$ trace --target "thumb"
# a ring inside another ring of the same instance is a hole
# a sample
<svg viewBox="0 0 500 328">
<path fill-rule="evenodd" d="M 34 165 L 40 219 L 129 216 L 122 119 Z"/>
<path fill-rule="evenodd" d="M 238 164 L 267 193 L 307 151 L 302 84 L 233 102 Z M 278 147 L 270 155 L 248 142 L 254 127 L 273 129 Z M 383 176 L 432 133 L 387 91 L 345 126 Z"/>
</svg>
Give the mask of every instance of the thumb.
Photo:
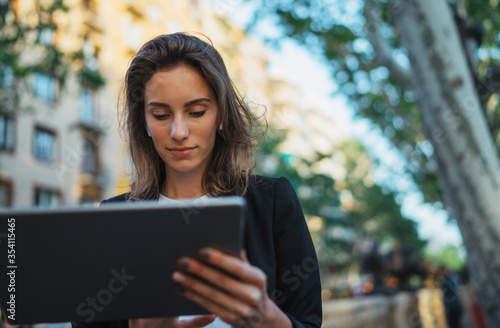
<svg viewBox="0 0 500 328">
<path fill-rule="evenodd" d="M 240 252 L 240 256 L 243 262 L 248 263 L 249 263 L 248 258 L 246 252 L 246 250 L 242 249 Z"/>
</svg>

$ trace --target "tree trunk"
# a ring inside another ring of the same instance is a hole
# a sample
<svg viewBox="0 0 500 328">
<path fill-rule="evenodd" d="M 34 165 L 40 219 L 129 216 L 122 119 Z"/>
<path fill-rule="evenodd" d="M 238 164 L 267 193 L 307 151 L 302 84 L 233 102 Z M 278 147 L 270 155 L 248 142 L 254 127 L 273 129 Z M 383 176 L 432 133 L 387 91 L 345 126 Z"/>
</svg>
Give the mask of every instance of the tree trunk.
<svg viewBox="0 0 500 328">
<path fill-rule="evenodd" d="M 419 105 L 426 134 L 434 147 L 434 154 L 438 163 L 438 172 L 447 207 L 451 216 L 456 218 L 468 253 L 468 266 L 474 283 L 491 328 L 500 328 L 500 168 L 498 156 L 480 104 L 451 12 L 446 0 L 390 0 L 390 10 L 403 45 L 407 50 L 410 58 L 412 82 L 419 99 Z"/>
</svg>

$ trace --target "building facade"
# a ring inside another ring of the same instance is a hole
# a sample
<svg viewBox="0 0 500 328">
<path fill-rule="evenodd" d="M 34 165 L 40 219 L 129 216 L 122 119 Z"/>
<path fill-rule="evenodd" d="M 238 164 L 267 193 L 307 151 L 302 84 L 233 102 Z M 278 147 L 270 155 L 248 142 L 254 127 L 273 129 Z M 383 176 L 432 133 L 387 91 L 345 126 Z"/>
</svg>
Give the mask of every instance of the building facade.
<svg viewBox="0 0 500 328">
<path fill-rule="evenodd" d="M 236 85 L 244 86 L 241 91 L 249 101 L 271 108 L 268 85 L 270 80 L 266 72 L 266 55 L 263 45 L 232 25 L 217 6 L 207 1 L 121 0 L 66 0 L 67 11 L 56 16 L 57 30 L 41 31 L 39 36 L 73 58 L 70 71 L 63 85 L 49 74 L 36 73 L 25 78 L 25 83 L 19 83 L 21 98 L 16 108 L 0 108 L 0 206 L 47 206 L 59 204 L 95 203 L 105 198 L 127 191 L 132 165 L 127 153 L 126 144 L 120 135 L 117 114 L 120 110 L 123 79 L 130 60 L 143 43 L 157 35 L 181 31 L 208 36 L 224 58 L 230 74 Z M 16 19 L 31 19 L 36 11 L 35 2 L 27 0 L 14 0 L 13 5 Z M 33 49 L 23 49 L 23 59 L 26 63 L 34 62 L 45 55 Z"/>
</svg>

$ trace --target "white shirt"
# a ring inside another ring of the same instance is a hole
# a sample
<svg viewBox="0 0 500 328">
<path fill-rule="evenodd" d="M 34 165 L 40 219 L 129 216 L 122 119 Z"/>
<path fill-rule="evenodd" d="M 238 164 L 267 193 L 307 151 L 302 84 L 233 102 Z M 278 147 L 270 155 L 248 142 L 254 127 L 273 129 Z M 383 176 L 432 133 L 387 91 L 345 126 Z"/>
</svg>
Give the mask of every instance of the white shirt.
<svg viewBox="0 0 500 328">
<path fill-rule="evenodd" d="M 217 316 L 215 320 L 211 323 L 203 327 L 212 328 L 231 328 L 232 326 L 226 323 L 221 319 Z M 188 316 L 180 316 L 179 319 L 181 320 L 185 320 L 193 317 L 195 317 L 190 315 Z"/>
<path fill-rule="evenodd" d="M 206 202 L 209 198 L 209 196 L 205 195 L 201 197 L 194 199 L 172 199 L 167 197 L 162 194 L 161 193 L 158 201 L 159 203 L 168 204 L 179 204 L 183 202 L 189 200 L 189 201 L 193 201 L 194 204 L 198 205 L 202 205 L 206 203 Z"/>
<path fill-rule="evenodd" d="M 211 328 L 231 328 L 231 326 L 223 321 L 218 317 L 216 317 L 215 321 L 204 327 Z M 177 204 L 182 203 L 182 200 L 168 198 L 162 194 L 160 194 L 160 197 L 158 201 L 159 203 L 168 204 Z M 201 197 L 194 200 L 193 203 L 196 205 L 200 205 L 200 206 L 204 205 L 209 198 L 207 195 L 205 195 Z M 193 317 L 195 316 L 189 315 L 187 316 L 180 316 L 179 319 L 181 320 L 185 320 Z"/>
</svg>

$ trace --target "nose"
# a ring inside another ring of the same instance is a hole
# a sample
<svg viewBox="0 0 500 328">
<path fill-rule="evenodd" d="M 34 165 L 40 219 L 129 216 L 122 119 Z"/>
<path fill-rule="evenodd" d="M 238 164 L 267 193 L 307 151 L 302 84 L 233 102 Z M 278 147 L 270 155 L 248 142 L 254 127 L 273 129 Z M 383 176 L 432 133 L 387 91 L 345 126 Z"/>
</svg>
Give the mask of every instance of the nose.
<svg viewBox="0 0 500 328">
<path fill-rule="evenodd" d="M 177 141 L 181 141 L 185 139 L 189 136 L 189 130 L 187 125 L 187 121 L 186 123 L 183 118 L 175 118 L 172 123 L 171 128 L 171 138 Z"/>
</svg>

